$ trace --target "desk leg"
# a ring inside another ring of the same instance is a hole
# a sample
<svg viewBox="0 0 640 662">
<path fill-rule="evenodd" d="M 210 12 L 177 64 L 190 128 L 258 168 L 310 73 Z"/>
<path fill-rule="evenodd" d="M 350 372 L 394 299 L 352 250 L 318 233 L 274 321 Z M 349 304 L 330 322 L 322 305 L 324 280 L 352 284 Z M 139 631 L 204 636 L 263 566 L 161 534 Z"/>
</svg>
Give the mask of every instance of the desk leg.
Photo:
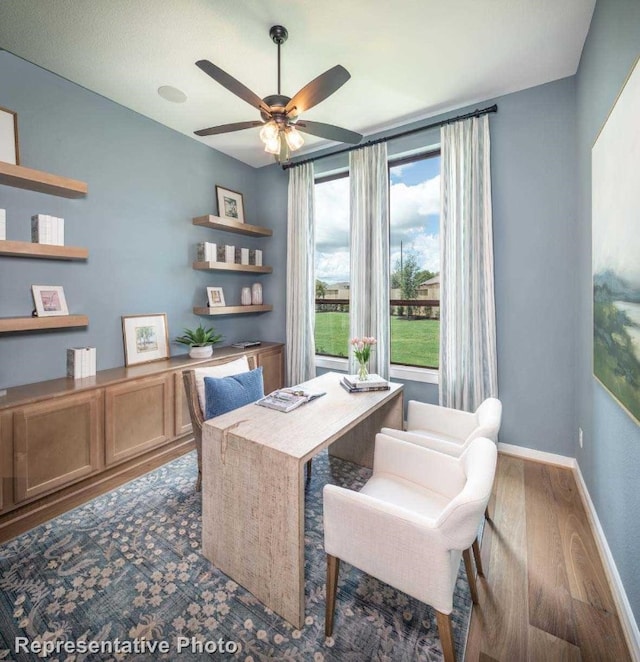
<svg viewBox="0 0 640 662">
<path fill-rule="evenodd" d="M 384 427 L 388 427 L 403 430 L 403 396 L 402 391 L 398 391 L 395 396 L 332 444 L 329 448 L 329 454 L 338 458 L 371 468 L 373 467 L 373 462 L 375 442 L 375 435 Z"/>
<path fill-rule="evenodd" d="M 238 434 L 226 433 L 206 424 L 203 428 L 203 468 L 202 511 L 203 555 L 222 571 L 298 629 L 304 626 L 304 464 L 289 456 L 246 440 Z"/>
</svg>

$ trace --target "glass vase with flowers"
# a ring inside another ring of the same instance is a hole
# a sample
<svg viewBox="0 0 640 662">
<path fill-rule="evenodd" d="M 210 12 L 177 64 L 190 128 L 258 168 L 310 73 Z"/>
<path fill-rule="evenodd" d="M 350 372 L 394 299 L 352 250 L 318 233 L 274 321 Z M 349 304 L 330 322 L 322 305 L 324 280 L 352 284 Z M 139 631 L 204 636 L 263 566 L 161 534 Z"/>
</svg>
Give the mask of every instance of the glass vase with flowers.
<svg viewBox="0 0 640 662">
<path fill-rule="evenodd" d="M 376 339 L 372 337 L 367 337 L 359 338 L 358 337 L 351 339 L 350 344 L 352 345 L 354 355 L 358 363 L 358 380 L 362 381 L 366 381 L 368 377 L 368 364 L 373 346 L 377 343 Z"/>
</svg>

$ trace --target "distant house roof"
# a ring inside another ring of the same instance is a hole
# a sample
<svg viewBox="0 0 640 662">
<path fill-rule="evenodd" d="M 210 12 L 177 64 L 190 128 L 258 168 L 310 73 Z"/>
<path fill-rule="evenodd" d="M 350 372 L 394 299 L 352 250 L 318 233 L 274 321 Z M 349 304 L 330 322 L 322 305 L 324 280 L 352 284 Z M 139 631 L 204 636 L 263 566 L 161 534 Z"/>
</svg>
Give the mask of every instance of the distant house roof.
<svg viewBox="0 0 640 662">
<path fill-rule="evenodd" d="M 428 286 L 433 285 L 440 284 L 440 275 L 438 274 L 432 278 L 428 280 L 423 282 L 419 287 L 419 289 Z"/>
</svg>

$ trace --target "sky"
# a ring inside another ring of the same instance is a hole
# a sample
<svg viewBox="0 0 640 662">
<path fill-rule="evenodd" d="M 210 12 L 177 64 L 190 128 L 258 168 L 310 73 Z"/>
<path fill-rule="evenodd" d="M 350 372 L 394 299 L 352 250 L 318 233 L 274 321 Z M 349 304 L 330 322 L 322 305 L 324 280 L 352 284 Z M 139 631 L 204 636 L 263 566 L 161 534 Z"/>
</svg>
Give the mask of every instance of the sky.
<svg viewBox="0 0 640 662">
<path fill-rule="evenodd" d="M 390 241 L 390 266 L 392 272 L 402 250 L 405 256 L 411 250 L 415 251 L 421 267 L 438 273 L 440 268 L 439 225 L 440 203 L 440 156 L 390 168 L 390 220 L 391 224 Z M 328 283 L 349 282 L 349 178 L 345 177 L 316 185 L 315 191 L 316 241 L 316 254 L 315 258 L 316 278 Z"/>
</svg>

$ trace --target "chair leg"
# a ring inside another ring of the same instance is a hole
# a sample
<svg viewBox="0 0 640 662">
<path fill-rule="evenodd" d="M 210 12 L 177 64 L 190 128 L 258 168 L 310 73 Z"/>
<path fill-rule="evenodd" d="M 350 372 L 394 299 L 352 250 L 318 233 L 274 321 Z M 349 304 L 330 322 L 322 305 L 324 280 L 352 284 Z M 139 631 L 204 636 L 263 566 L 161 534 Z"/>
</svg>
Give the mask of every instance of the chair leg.
<svg viewBox="0 0 640 662">
<path fill-rule="evenodd" d="M 455 652 L 452 631 L 451 619 L 450 614 L 444 614 L 436 610 L 437 624 L 443 652 L 444 662 L 455 662 Z"/>
<path fill-rule="evenodd" d="M 477 536 L 472 545 L 472 549 L 477 571 L 478 576 L 484 577 L 484 573 L 483 569 L 482 564 L 480 548 Z"/>
<path fill-rule="evenodd" d="M 326 591 L 325 635 L 325 636 L 330 637 L 333 631 L 333 624 L 335 608 L 337 585 L 339 571 L 340 559 L 334 556 L 327 554 L 327 568 Z"/>
<path fill-rule="evenodd" d="M 311 479 L 312 471 L 312 459 L 311 459 L 306 462 L 305 467 L 306 480 L 308 483 Z"/>
<path fill-rule="evenodd" d="M 196 482 L 195 491 L 197 492 L 201 491 L 202 479 L 202 474 L 200 469 L 199 468 Z"/>
<path fill-rule="evenodd" d="M 470 550 L 466 549 L 463 553 L 464 562 L 470 590 L 473 604 L 478 604 L 478 597 L 474 568 L 471 558 Z"/>
</svg>

